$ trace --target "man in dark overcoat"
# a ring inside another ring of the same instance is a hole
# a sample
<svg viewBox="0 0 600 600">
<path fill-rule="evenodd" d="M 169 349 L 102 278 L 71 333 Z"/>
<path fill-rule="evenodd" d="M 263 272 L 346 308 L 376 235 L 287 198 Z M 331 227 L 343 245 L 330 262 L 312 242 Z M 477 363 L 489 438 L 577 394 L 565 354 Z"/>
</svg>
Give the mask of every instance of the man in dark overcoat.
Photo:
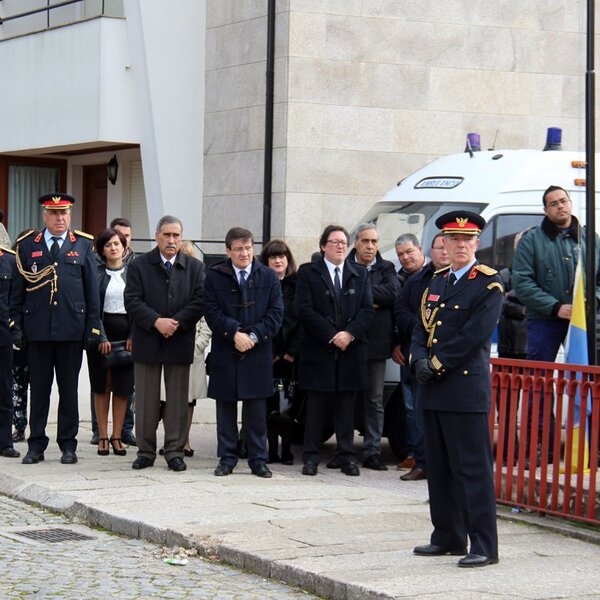
<svg viewBox="0 0 600 600">
<path fill-rule="evenodd" d="M 413 329 L 420 315 L 421 302 L 423 293 L 428 286 L 435 271 L 446 267 L 451 263 L 445 248 L 443 238 L 444 233 L 440 232 L 434 236 L 431 244 L 430 253 L 431 260 L 418 272 L 407 278 L 394 304 L 394 314 L 398 337 L 400 343 L 403 356 L 408 357 L 410 352 L 410 346 Z M 426 478 L 426 469 L 424 435 L 422 417 L 422 409 L 418 404 L 418 396 L 415 391 L 418 384 L 409 368 L 403 371 L 403 378 L 406 374 L 403 390 L 409 388 L 413 399 L 414 417 L 417 425 L 413 448 L 414 465 L 409 472 L 399 476 L 402 481 L 417 481 Z"/>
<path fill-rule="evenodd" d="M 155 236 L 157 247 L 129 263 L 124 299 L 126 310 L 132 321 L 132 349 L 135 369 L 136 415 L 135 423 L 138 448 L 137 457 L 132 466 L 135 470 L 153 466 L 156 456 L 156 432 L 160 418 L 160 401 L 161 379 L 164 370 L 166 400 L 163 416 L 165 429 L 164 456 L 170 470 L 183 471 L 187 468 L 183 459 L 188 430 L 188 409 L 189 369 L 193 361 L 196 325 L 202 316 L 202 292 L 204 277 L 204 265 L 196 259 L 180 251 L 183 227 L 179 218 L 168 215 L 161 218 L 157 224 Z"/>
<path fill-rule="evenodd" d="M 423 414 L 431 518 L 434 528 L 429 544 L 415 547 L 414 553 L 421 556 L 466 555 L 457 562 L 460 567 L 479 567 L 498 562 L 495 496 L 491 445 L 488 418 L 491 402 L 490 346 L 492 334 L 498 320 L 503 300 L 503 286 L 495 270 L 476 261 L 475 253 L 485 221 L 480 215 L 466 211 L 454 211 L 437 219 L 436 224 L 444 233 L 444 243 L 452 264 L 436 272 L 422 297 L 420 312 L 412 337 L 410 363 L 418 382 L 417 395 Z M 467 555 L 467 538 L 471 541 Z"/>
<path fill-rule="evenodd" d="M 225 242 L 228 259 L 212 266 L 207 273 L 205 289 L 205 318 L 212 332 L 208 396 L 216 399 L 217 430 L 219 463 L 213 473 L 217 476 L 226 476 L 232 473 L 238 461 L 238 437 L 237 416 L 238 402 L 243 401 L 243 426 L 246 438 L 248 464 L 253 474 L 267 479 L 273 475 L 266 464 L 268 458 L 266 413 L 267 399 L 273 395 L 272 340 L 281 327 L 283 315 L 283 303 L 280 283 L 274 271 L 255 260 L 253 252 L 253 234 L 245 228 L 235 227 L 227 232 Z"/>
<path fill-rule="evenodd" d="M 332 410 L 337 443 L 334 458 L 326 465 L 331 468 L 340 468 L 345 475 L 356 476 L 360 474 L 354 448 L 354 404 L 356 392 L 368 388 L 367 366 L 368 356 L 367 332 L 374 316 L 373 300 L 367 269 L 353 260 L 345 260 L 348 243 L 348 233 L 342 226 L 328 225 L 320 238 L 321 259 L 301 266 L 298 273 L 296 300 L 301 329 L 301 342 L 298 377 L 300 386 L 307 391 L 302 474 L 316 476 L 321 456 L 322 434 L 325 411 Z"/>
<path fill-rule="evenodd" d="M 55 373 L 59 392 L 57 442 L 62 452 L 61 464 L 73 464 L 77 462 L 76 448 L 79 423 L 78 398 L 78 382 L 85 342 L 96 344 L 101 340 L 100 309 L 97 276 L 97 264 L 92 245 L 93 236 L 70 228 L 71 208 L 75 201 L 72 196 L 62 193 L 50 193 L 39 198 L 45 228 L 40 231 L 32 229 L 17 239 L 16 255 L 19 272 L 11 302 L 11 310 L 19 327 L 24 333 L 30 371 L 31 405 L 28 451 L 21 462 L 33 465 L 44 460 L 44 452 L 50 442 L 45 432 L 48 418 L 52 385 Z"/>
<path fill-rule="evenodd" d="M 393 262 L 383 259 L 379 251 L 379 234 L 373 223 L 362 223 L 356 229 L 354 247 L 348 255 L 348 259 L 363 265 L 367 268 L 374 304 L 375 315 L 367 334 L 369 351 L 367 367 L 368 371 L 368 386 L 362 393 L 364 408 L 364 432 L 362 453 L 363 467 L 375 470 L 388 470 L 381 457 L 380 443 L 383 432 L 385 408 L 384 389 L 386 363 L 392 352 L 394 337 L 394 323 L 393 306 L 401 287 Z"/>
<path fill-rule="evenodd" d="M 18 273 L 16 267 L 15 252 L 7 248 L 0 248 L 0 456 L 11 458 L 17 458 L 21 455 L 13 446 L 11 431 L 13 416 L 12 385 L 11 371 L 13 360 L 13 337 L 19 348 L 22 343 L 22 334 L 15 326 L 15 322 L 10 316 L 10 297 L 13 292 Z"/>
</svg>

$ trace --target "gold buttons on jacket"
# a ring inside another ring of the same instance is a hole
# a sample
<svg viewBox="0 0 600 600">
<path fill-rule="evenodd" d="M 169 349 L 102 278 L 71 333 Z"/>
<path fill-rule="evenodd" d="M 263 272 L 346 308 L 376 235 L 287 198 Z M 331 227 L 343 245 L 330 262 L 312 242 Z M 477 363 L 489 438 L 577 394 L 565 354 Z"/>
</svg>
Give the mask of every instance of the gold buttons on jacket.
<svg viewBox="0 0 600 600">
<path fill-rule="evenodd" d="M 442 324 L 442 321 L 437 321 L 436 325 L 439 326 L 443 325 Z"/>
<path fill-rule="evenodd" d="M 469 373 L 469 371 L 468 370 L 464 370 L 463 373 L 464 375 L 468 375 Z"/>
<path fill-rule="evenodd" d="M 457 310 L 459 309 L 459 305 L 454 305 L 454 309 Z"/>
<path fill-rule="evenodd" d="M 433 344 L 436 344 L 438 341 L 435 337 L 432 341 Z"/>
</svg>

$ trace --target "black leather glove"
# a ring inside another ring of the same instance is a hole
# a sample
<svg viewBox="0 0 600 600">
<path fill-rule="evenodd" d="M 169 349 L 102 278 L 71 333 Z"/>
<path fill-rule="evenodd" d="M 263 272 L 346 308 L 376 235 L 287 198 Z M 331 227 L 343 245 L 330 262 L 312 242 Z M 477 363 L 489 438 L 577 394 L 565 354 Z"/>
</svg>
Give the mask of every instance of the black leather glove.
<svg viewBox="0 0 600 600">
<path fill-rule="evenodd" d="M 415 377 L 418 382 L 422 384 L 432 381 L 435 377 L 435 370 L 432 364 L 430 359 L 420 359 L 415 362 L 414 367 Z"/>
</svg>

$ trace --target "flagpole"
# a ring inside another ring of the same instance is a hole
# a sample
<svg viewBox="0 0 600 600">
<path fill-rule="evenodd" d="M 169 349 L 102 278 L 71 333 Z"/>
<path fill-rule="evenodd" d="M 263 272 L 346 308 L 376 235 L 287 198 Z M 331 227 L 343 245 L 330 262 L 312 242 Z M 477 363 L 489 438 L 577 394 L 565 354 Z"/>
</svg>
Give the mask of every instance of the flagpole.
<svg viewBox="0 0 600 600">
<path fill-rule="evenodd" d="M 586 240 L 586 318 L 589 364 L 597 365 L 596 340 L 596 299 L 595 230 L 595 89 L 594 54 L 594 38 L 595 0 L 587 0 L 587 28 L 586 45 L 587 65 L 585 79 L 585 120 L 586 142 L 586 227 L 587 231 Z"/>
</svg>

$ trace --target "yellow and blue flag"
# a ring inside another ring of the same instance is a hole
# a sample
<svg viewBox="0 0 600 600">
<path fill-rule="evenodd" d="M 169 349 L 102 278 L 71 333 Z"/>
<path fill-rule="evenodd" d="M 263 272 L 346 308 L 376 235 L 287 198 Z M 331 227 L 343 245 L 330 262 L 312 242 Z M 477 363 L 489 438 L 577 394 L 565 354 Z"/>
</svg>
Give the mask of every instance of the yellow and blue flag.
<svg viewBox="0 0 600 600">
<path fill-rule="evenodd" d="M 581 256 L 576 267 L 571 321 L 569 326 L 566 345 L 566 362 L 572 364 L 589 365 L 584 294 L 584 282 L 582 274 Z M 579 456 L 579 443 L 580 435 L 585 435 L 587 418 L 591 413 L 591 398 L 588 398 L 588 394 L 582 399 L 579 386 L 576 391 L 571 456 L 573 468 L 577 467 Z M 583 444 L 584 450 L 583 464 L 584 470 L 588 471 L 589 449 L 587 434 Z"/>
</svg>

